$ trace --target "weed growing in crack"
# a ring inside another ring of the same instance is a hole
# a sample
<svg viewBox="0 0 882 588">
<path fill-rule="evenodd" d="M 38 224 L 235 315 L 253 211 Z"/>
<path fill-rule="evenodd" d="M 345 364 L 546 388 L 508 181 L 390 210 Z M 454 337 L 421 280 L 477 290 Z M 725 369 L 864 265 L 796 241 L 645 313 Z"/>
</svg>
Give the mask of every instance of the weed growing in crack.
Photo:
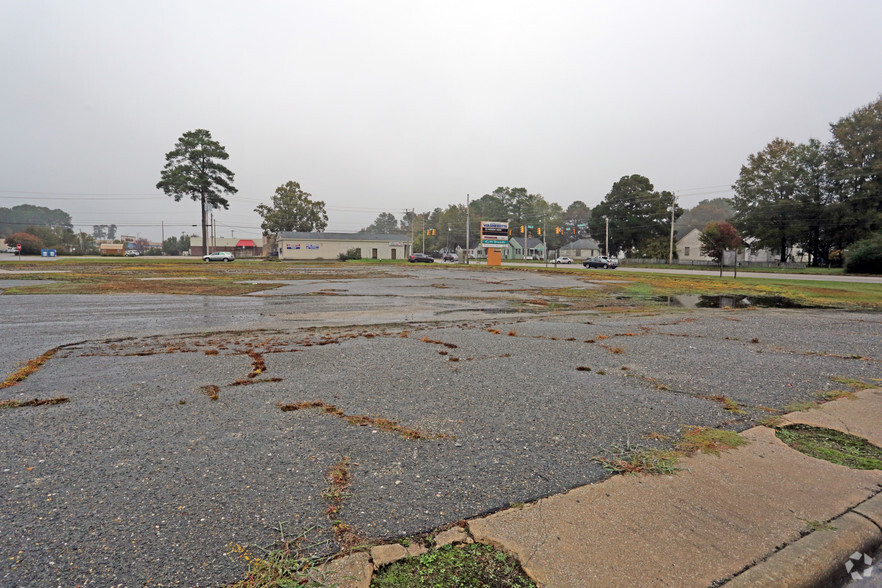
<svg viewBox="0 0 882 588">
<path fill-rule="evenodd" d="M 252 370 L 247 377 L 254 378 L 267 370 L 266 366 L 265 361 L 262 355 L 258 352 L 253 350 L 246 353 L 252 360 Z"/>
<path fill-rule="evenodd" d="M 216 401 L 219 399 L 219 395 L 220 389 L 217 385 L 212 384 L 210 385 L 201 386 L 200 391 L 208 396 L 212 401 Z"/>
<path fill-rule="evenodd" d="M 743 405 L 723 395 L 701 395 L 700 398 L 714 401 L 722 404 L 724 410 L 737 414 L 747 414 L 743 409 Z"/>
<path fill-rule="evenodd" d="M 821 521 L 804 519 L 800 518 L 799 520 L 803 521 L 811 532 L 818 531 L 822 531 L 835 530 L 838 528 L 833 525 L 829 523 Z"/>
<path fill-rule="evenodd" d="M 456 349 L 458 346 L 452 343 L 449 343 L 436 340 L 432 340 L 427 337 L 424 337 L 420 340 L 427 343 L 441 345 L 448 348 L 452 349 Z"/>
<path fill-rule="evenodd" d="M 745 445 L 749 442 L 735 432 L 718 429 L 702 427 L 690 427 L 683 435 L 682 440 L 676 445 L 677 449 L 685 455 L 691 455 L 697 453 L 713 454 L 719 456 L 720 452 Z"/>
<path fill-rule="evenodd" d="M 310 542 L 308 536 L 316 527 L 308 528 L 295 537 L 286 536 L 283 524 L 279 523 L 281 539 L 269 547 L 252 546 L 236 544 L 230 544 L 230 552 L 226 555 L 246 561 L 249 567 L 245 579 L 231 585 L 230 588 L 263 588 L 293 586 L 327 586 L 324 567 L 332 559 L 327 556 L 313 556 L 309 553 L 327 544 L 330 540 Z"/>
<path fill-rule="evenodd" d="M 816 393 L 820 400 L 824 402 L 827 402 L 844 398 L 852 399 L 856 399 L 857 397 L 855 393 L 851 391 L 839 390 L 831 390 L 829 391 L 821 391 Z"/>
<path fill-rule="evenodd" d="M 674 450 L 648 449 L 627 442 L 624 447 L 615 446 L 611 447 L 612 458 L 594 457 L 593 461 L 597 462 L 608 472 L 616 474 L 639 474 L 637 473 L 671 475 L 678 471 L 677 464 L 681 454 Z"/>
<path fill-rule="evenodd" d="M 37 371 L 54 355 L 64 347 L 60 346 L 49 350 L 38 357 L 30 360 L 23 366 L 10 375 L 2 382 L 0 382 L 0 390 L 18 384 Z"/>
<path fill-rule="evenodd" d="M 875 387 L 875 386 L 868 384 L 863 381 L 855 379 L 840 377 L 832 377 L 831 380 L 838 383 L 843 384 L 852 388 L 853 390 L 858 391 L 868 389 Z"/>
<path fill-rule="evenodd" d="M 797 402 L 791 403 L 782 407 L 782 411 L 787 412 L 798 412 L 811 410 L 817 408 L 821 403 L 814 401 L 804 401 L 802 402 Z"/>
<path fill-rule="evenodd" d="M 41 399 L 35 398 L 31 400 L 24 401 L 16 400 L 6 400 L 0 401 L 0 409 L 15 408 L 32 407 L 50 405 L 55 405 L 65 403 L 69 401 L 69 397 L 56 397 L 52 398 Z"/>
<path fill-rule="evenodd" d="M 281 378 L 275 377 L 273 378 L 267 378 L 245 379 L 238 379 L 228 385 L 235 386 L 250 385 L 262 383 L 280 382 L 284 380 Z"/>
<path fill-rule="evenodd" d="M 759 422 L 760 425 L 770 428 L 776 428 L 781 425 L 785 421 L 779 416 L 771 416 L 761 419 Z"/>
<path fill-rule="evenodd" d="M 340 409 L 334 405 L 327 404 L 322 401 L 309 401 L 307 402 L 286 404 L 278 403 L 279 409 L 286 412 L 306 409 L 317 408 L 327 413 L 342 419 L 353 425 L 362 426 L 374 426 L 385 432 L 396 433 L 408 440 L 429 439 L 448 439 L 453 437 L 446 435 L 428 435 L 417 430 L 402 426 L 391 420 L 361 415 L 347 415 Z"/>
</svg>

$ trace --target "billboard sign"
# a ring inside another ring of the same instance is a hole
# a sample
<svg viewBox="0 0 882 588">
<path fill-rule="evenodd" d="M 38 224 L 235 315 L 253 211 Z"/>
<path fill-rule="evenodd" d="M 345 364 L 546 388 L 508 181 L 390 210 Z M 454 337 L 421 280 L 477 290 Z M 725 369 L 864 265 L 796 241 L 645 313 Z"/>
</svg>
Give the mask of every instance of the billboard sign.
<svg viewBox="0 0 882 588">
<path fill-rule="evenodd" d="M 486 249 L 489 248 L 500 248 L 508 246 L 509 232 L 508 222 L 481 221 L 481 247 Z"/>
</svg>

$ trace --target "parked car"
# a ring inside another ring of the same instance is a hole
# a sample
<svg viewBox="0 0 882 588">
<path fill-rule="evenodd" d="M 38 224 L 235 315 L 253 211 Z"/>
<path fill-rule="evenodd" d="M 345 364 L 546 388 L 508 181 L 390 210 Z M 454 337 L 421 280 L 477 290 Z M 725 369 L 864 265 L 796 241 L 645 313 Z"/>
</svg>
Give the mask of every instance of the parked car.
<svg viewBox="0 0 882 588">
<path fill-rule="evenodd" d="M 236 259 L 231 252 L 217 251 L 203 256 L 203 260 L 207 262 L 216 261 L 232 262 Z"/>
<path fill-rule="evenodd" d="M 455 262 L 458 261 L 458 255 L 454 253 L 447 253 L 443 255 L 443 261 Z"/>
<path fill-rule="evenodd" d="M 422 253 L 414 253 L 409 256 L 408 261 L 412 263 L 419 262 L 429 263 L 433 263 L 434 259 L 430 256 L 426 254 Z"/>
<path fill-rule="evenodd" d="M 606 256 L 597 256 L 589 259 L 587 259 L 583 262 L 583 266 L 586 268 L 616 269 L 618 265 L 618 260 L 615 258 L 610 258 Z"/>
<path fill-rule="evenodd" d="M 19 252 L 18 251 L 16 247 L 7 247 L 5 250 L 6 254 L 7 253 L 15 254 Z"/>
<path fill-rule="evenodd" d="M 573 263 L 573 259 L 568 257 L 563 256 L 565 257 L 559 257 L 553 260 L 554 265 L 555 264 L 571 264 Z"/>
<path fill-rule="evenodd" d="M 130 257 L 139 256 L 139 252 L 136 250 L 130 249 L 125 251 L 124 255 L 128 257 Z"/>
</svg>

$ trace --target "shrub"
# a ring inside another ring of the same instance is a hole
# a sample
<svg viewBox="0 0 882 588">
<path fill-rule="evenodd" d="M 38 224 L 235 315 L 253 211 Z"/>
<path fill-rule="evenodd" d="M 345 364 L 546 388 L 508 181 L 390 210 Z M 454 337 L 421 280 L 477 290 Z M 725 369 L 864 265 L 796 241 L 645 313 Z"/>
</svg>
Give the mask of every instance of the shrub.
<svg viewBox="0 0 882 588">
<path fill-rule="evenodd" d="M 21 232 L 10 235 L 6 240 L 8 246 L 22 245 L 21 254 L 40 254 L 43 244 L 42 240 L 38 237 L 29 233 Z"/>
<path fill-rule="evenodd" d="M 859 273 L 882 274 L 882 231 L 868 238 L 854 243 L 849 249 L 846 254 L 845 272 L 849 273 Z"/>
<path fill-rule="evenodd" d="M 361 259 L 361 253 L 360 249 L 356 248 L 350 248 L 344 253 L 340 253 L 338 256 L 339 261 L 346 261 L 350 259 L 355 260 Z"/>
</svg>

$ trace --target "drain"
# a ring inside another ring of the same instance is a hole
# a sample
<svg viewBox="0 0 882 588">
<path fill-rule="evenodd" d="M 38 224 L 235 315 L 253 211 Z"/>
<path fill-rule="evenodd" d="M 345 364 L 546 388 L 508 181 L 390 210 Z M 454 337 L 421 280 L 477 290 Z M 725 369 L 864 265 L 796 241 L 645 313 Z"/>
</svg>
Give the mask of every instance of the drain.
<svg viewBox="0 0 882 588">
<path fill-rule="evenodd" d="M 882 470 L 882 449 L 863 438 L 832 429 L 802 425 L 793 425 L 780 428 L 776 431 L 776 436 L 792 448 L 812 457 L 848 467 L 852 469 L 869 470 Z"/>
</svg>

